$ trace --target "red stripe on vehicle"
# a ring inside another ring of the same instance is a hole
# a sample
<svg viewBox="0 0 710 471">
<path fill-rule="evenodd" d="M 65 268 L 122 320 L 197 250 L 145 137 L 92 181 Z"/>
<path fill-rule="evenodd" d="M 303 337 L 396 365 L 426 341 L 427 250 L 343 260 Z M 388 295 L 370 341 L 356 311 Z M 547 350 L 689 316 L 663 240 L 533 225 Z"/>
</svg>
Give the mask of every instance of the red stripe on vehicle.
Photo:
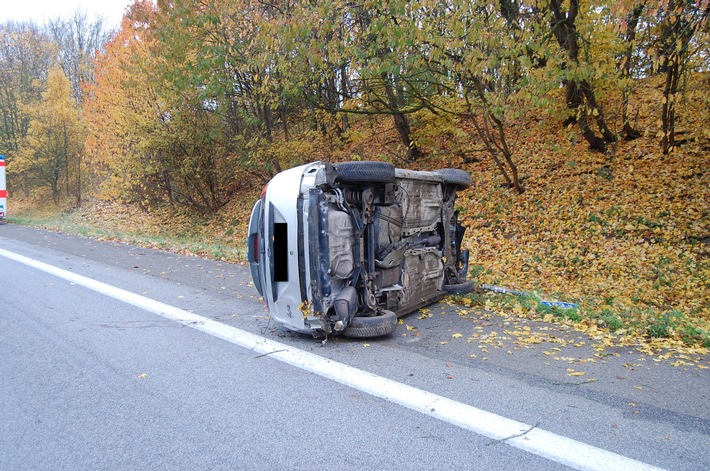
<svg viewBox="0 0 710 471">
<path fill-rule="evenodd" d="M 7 191 L 5 190 L 0 190 L 0 198 L 6 198 L 7 196 Z"/>
</svg>

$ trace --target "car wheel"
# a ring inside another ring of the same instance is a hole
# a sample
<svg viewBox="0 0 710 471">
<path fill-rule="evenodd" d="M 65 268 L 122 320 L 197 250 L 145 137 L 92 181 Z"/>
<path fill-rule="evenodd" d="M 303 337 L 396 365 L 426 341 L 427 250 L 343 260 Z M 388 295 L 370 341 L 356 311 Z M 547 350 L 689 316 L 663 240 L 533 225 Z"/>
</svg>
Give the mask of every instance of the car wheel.
<svg viewBox="0 0 710 471">
<path fill-rule="evenodd" d="M 465 190 L 470 187 L 472 183 L 471 178 L 469 173 L 463 170 L 450 168 L 445 168 L 434 171 L 443 177 L 445 184 L 455 186 L 457 191 Z"/>
<path fill-rule="evenodd" d="M 332 164 L 336 170 L 336 181 L 355 183 L 391 183 L 395 181 L 395 165 L 385 162 L 357 161 Z"/>
<path fill-rule="evenodd" d="M 462 283 L 446 285 L 443 286 L 444 291 L 448 294 L 463 294 L 471 292 L 474 288 L 474 284 L 472 280 L 469 280 Z"/>
<path fill-rule="evenodd" d="M 397 327 L 397 319 L 396 315 L 393 311 L 383 310 L 380 315 L 369 317 L 354 317 L 343 332 L 343 335 L 355 338 L 367 338 L 387 335 L 393 333 Z"/>
</svg>

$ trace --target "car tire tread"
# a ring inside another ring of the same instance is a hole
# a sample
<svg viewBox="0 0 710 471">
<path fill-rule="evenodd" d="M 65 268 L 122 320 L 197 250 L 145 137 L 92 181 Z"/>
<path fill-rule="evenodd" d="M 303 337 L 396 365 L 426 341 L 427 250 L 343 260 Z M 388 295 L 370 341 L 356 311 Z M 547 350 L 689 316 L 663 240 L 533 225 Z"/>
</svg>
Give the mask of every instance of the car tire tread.
<svg viewBox="0 0 710 471">
<path fill-rule="evenodd" d="M 343 335 L 354 338 L 366 338 L 377 337 L 391 334 L 397 329 L 397 315 L 392 311 L 382 310 L 382 314 L 376 316 L 366 317 L 354 317 L 343 332 Z"/>
<path fill-rule="evenodd" d="M 336 181 L 354 183 L 391 183 L 395 181 L 395 167 L 392 163 L 373 161 L 355 161 L 338 163 L 333 165 L 336 170 Z"/>
<path fill-rule="evenodd" d="M 460 169 L 450 168 L 445 168 L 443 169 L 435 170 L 435 172 L 443 177 L 445 184 L 455 186 L 457 191 L 461 191 L 469 188 L 472 184 L 470 174 L 466 171 Z"/>
</svg>

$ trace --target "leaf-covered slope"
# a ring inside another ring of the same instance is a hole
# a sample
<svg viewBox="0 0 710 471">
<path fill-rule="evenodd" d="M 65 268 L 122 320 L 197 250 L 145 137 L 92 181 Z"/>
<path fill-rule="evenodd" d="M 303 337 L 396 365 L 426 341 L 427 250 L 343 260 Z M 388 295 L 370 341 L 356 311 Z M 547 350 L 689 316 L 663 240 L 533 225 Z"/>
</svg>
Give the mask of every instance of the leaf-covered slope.
<svg viewBox="0 0 710 471">
<path fill-rule="evenodd" d="M 467 240 L 480 282 L 527 290 L 578 302 L 591 315 L 606 315 L 613 327 L 651 328 L 659 318 L 681 320 L 668 322 L 663 336 L 676 336 L 678 330 L 687 329 L 683 335 L 692 337 L 698 330 L 687 325 L 702 326 L 706 337 L 710 320 L 710 175 L 708 171 L 710 143 L 707 127 L 708 104 L 706 76 L 687 95 L 681 127 L 689 141 L 670 155 L 662 155 L 657 135 L 656 108 L 661 103 L 653 99 L 657 90 L 651 83 L 640 91 L 644 99 L 637 108 L 637 125 L 645 137 L 629 142 L 623 141 L 614 144 L 606 154 L 590 152 L 585 143 L 579 142 L 576 128 L 555 130 L 552 118 L 534 120 L 531 116 L 512 127 L 517 144 L 516 153 L 527 191 L 520 196 L 502 187 L 489 159 L 467 166 L 476 184 L 458 199 L 464 221 L 468 225 Z"/>
</svg>

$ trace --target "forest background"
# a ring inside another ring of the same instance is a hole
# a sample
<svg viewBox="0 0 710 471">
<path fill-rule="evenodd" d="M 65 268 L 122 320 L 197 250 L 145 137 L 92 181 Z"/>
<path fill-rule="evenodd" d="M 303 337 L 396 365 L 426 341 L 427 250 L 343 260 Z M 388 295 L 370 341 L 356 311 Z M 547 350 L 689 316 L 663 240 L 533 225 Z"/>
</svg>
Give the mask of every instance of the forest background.
<svg viewBox="0 0 710 471">
<path fill-rule="evenodd" d="M 0 25 L 0 153 L 7 158 L 10 220 L 241 262 L 250 207 L 265 183 L 280 170 L 313 160 L 382 160 L 413 169 L 462 168 L 472 173 L 474 185 L 459 196 L 458 206 L 471 252 L 471 274 L 478 283 L 504 286 L 529 293 L 515 298 L 481 292 L 457 299 L 459 303 L 521 317 L 546 317 L 600 333 L 618 344 L 642 342 L 650 348 L 689 348 L 706 353 L 710 345 L 710 127 L 710 0 L 669 0 L 411 1 L 397 0 L 292 2 L 235 0 L 138 0 L 130 6 L 118 31 L 107 31 L 100 18 L 92 21 L 80 12 L 42 24 L 9 22 Z M 539 303 L 542 298 L 575 302 L 576 309 L 559 309 Z"/>
</svg>

